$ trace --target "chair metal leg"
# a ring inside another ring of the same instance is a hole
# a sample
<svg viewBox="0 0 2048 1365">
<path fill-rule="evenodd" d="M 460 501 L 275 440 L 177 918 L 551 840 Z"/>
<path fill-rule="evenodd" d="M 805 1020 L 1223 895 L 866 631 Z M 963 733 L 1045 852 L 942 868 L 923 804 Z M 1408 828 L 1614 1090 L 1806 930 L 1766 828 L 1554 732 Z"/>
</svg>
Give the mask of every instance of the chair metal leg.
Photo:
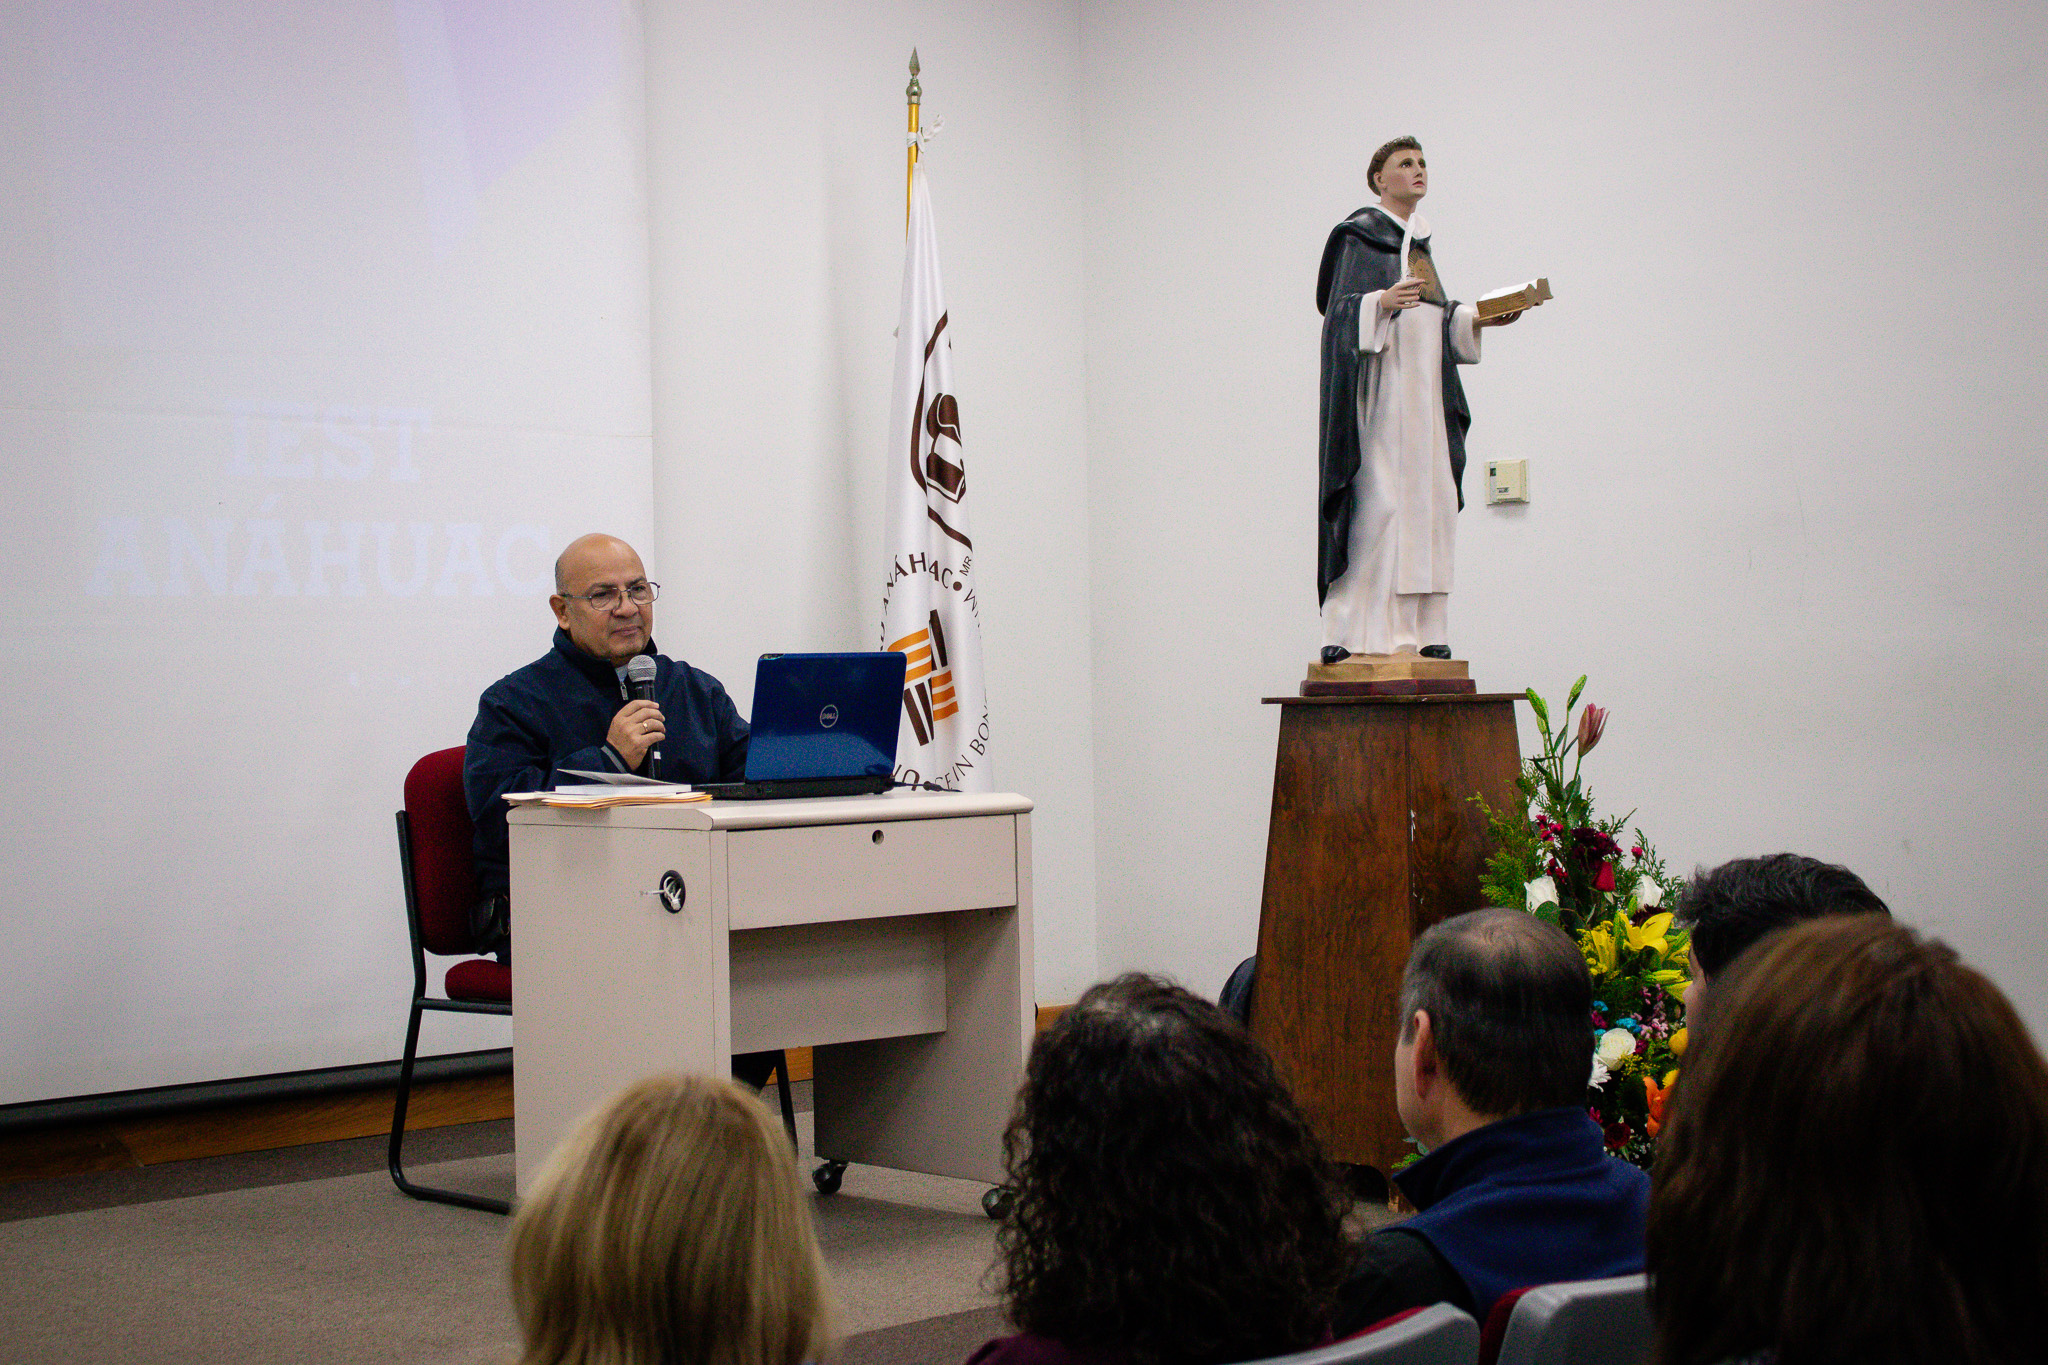
<svg viewBox="0 0 2048 1365">
<path fill-rule="evenodd" d="M 394 1117 L 387 1150 L 387 1166 L 394 1183 L 400 1191 L 414 1198 L 505 1215 L 510 1213 L 510 1202 L 477 1195 L 419 1185 L 409 1180 L 403 1171 L 401 1157 L 405 1123 L 416 1056 L 417 1043 L 423 1012 L 423 1001 L 416 996 L 412 1005 L 394 1106 Z"/>
<path fill-rule="evenodd" d="M 789 1069 L 788 1055 L 786 1050 L 778 1053 L 776 1071 L 783 1122 L 794 1151 L 798 1149 L 798 1142 Z"/>
</svg>

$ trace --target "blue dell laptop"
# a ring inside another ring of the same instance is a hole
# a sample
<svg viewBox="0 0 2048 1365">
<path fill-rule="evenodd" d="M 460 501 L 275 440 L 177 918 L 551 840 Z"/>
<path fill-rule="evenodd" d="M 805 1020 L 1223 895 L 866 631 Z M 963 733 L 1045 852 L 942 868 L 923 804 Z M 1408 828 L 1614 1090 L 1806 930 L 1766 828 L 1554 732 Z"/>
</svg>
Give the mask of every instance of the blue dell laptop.
<svg viewBox="0 0 2048 1365">
<path fill-rule="evenodd" d="M 717 799 L 768 799 L 870 794 L 891 790 L 907 664 L 903 652 L 764 654 L 758 659 L 745 782 L 693 785 Z"/>
</svg>

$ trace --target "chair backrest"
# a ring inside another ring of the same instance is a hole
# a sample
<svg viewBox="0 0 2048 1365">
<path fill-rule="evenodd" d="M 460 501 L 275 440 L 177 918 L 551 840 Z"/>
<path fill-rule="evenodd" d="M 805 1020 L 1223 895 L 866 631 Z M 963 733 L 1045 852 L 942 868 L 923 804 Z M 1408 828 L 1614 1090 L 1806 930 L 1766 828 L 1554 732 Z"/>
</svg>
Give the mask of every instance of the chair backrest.
<svg viewBox="0 0 2048 1365">
<path fill-rule="evenodd" d="M 1373 1365 L 1475 1365 L 1481 1332 L 1475 1318 L 1450 1304 L 1441 1303 L 1396 1316 L 1369 1330 L 1327 1345 L 1254 1363 L 1258 1365 L 1349 1365 L 1353 1362 L 1369 1362 Z"/>
<path fill-rule="evenodd" d="M 1481 1355 L 1482 1365 L 1638 1365 L 1648 1359 L 1653 1341 L 1646 1275 L 1635 1275 L 1532 1287 L 1500 1301 L 1493 1312 L 1506 1314 L 1505 1328 L 1500 1332 L 1497 1356 Z M 1494 1338 L 1496 1325 L 1490 1314 L 1487 1337 Z"/>
<path fill-rule="evenodd" d="M 420 942 L 426 951 L 440 955 L 458 955 L 475 951 L 469 914 L 479 897 L 473 862 L 473 824 L 468 811 L 462 783 L 464 746 L 429 753 L 417 761 L 404 780 L 404 807 L 410 870 L 410 901 L 417 919 Z"/>
</svg>

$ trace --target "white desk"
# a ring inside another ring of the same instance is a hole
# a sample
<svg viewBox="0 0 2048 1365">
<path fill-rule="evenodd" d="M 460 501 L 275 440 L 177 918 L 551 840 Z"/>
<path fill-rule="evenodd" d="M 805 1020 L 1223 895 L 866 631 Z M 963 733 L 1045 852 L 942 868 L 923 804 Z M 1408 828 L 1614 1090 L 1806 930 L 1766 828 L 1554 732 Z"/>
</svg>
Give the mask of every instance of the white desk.
<svg viewBox="0 0 2048 1365">
<path fill-rule="evenodd" d="M 813 1045 L 816 1146 L 819 1157 L 1000 1183 L 1001 1140 L 1033 1034 L 1030 800 L 1013 794 L 937 794 L 902 790 L 885 796 L 576 810 L 521 806 L 510 813 L 510 874 L 514 923 L 515 1137 L 518 1186 L 523 1192 L 578 1116 L 635 1079 L 667 1069 L 728 1075 L 730 1053 Z M 667 872 L 681 879 L 682 905 L 672 912 L 658 893 Z"/>
</svg>

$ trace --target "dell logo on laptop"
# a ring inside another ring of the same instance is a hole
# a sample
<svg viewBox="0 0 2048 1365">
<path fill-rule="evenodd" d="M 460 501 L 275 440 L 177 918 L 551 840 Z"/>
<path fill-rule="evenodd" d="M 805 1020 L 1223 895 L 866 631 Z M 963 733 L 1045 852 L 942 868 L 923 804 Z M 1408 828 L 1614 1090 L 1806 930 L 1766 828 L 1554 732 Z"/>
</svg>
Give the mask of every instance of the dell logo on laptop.
<svg viewBox="0 0 2048 1365">
<path fill-rule="evenodd" d="M 829 729 L 836 725 L 840 717 L 840 713 L 837 705 L 827 704 L 819 714 L 819 720 L 821 727 Z"/>
</svg>

